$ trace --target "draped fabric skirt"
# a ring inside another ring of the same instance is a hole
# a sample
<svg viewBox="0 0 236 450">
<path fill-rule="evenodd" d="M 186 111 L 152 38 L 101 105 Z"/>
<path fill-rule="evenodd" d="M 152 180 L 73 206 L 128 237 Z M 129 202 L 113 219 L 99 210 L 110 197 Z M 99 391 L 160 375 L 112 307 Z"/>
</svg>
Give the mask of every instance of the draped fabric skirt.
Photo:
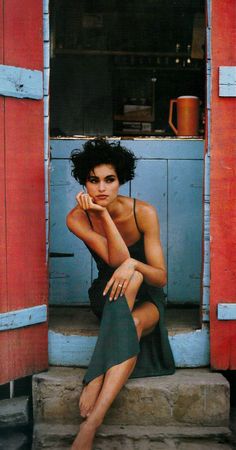
<svg viewBox="0 0 236 450">
<path fill-rule="evenodd" d="M 147 301 L 154 303 L 158 309 L 160 317 L 158 323 L 152 333 L 138 340 L 135 324 L 125 296 L 120 297 L 115 301 L 109 301 L 109 294 L 103 296 L 104 289 L 109 278 L 105 277 L 98 277 L 92 284 L 89 293 L 91 308 L 94 313 L 100 320 L 100 327 L 97 341 L 89 366 L 83 381 L 86 385 L 95 378 L 105 373 L 110 368 L 127 360 L 132 357 L 137 356 L 137 363 L 130 377 L 131 378 L 166 375 L 174 374 L 175 369 L 174 360 L 169 342 L 168 335 L 164 320 L 165 300 L 163 289 L 150 286 L 143 282 L 138 292 L 134 308 L 139 305 Z"/>
</svg>

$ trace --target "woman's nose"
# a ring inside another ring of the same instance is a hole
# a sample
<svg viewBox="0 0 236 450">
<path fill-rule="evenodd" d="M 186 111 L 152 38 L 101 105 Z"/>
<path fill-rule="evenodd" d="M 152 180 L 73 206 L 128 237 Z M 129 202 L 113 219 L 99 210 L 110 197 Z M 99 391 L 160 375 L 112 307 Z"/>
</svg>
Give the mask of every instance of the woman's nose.
<svg viewBox="0 0 236 450">
<path fill-rule="evenodd" d="M 102 192 L 105 190 L 105 186 L 104 182 L 100 182 L 99 185 L 99 191 Z"/>
</svg>

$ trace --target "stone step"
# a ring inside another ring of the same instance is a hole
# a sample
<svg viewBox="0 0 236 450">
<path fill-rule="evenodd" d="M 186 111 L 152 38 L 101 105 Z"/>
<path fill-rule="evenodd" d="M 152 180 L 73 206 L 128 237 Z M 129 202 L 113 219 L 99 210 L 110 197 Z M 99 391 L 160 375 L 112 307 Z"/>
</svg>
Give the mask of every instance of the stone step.
<svg viewBox="0 0 236 450">
<path fill-rule="evenodd" d="M 107 414 L 104 423 L 108 425 L 165 426 L 176 426 L 180 427 L 193 426 L 216 427 L 229 427 L 229 385 L 226 379 L 220 373 L 212 373 L 207 369 L 179 369 L 174 375 L 168 376 L 133 379 L 128 381 L 121 391 Z M 33 376 L 33 398 L 34 418 L 35 424 L 44 422 L 53 423 L 77 424 L 81 421 L 78 408 L 78 400 L 81 392 L 84 369 L 57 367 L 51 367 L 48 372 L 44 372 Z"/>
<path fill-rule="evenodd" d="M 61 366 L 67 366 L 87 367 L 91 357 L 97 339 L 99 324 L 97 319 L 88 307 L 55 307 L 50 307 L 49 314 L 49 361 L 50 365 Z M 166 323 L 169 333 L 170 344 L 175 358 L 176 367 L 201 367 L 209 365 L 209 331 L 205 324 L 204 328 L 200 326 L 200 315 L 199 308 L 186 308 L 171 308 L 166 310 Z"/>
<path fill-rule="evenodd" d="M 98 431 L 93 448 L 95 450 L 194 450 L 231 450 L 232 446 L 227 441 L 230 436 L 229 428 L 219 427 L 169 427 L 171 426 L 161 427 L 149 425 L 145 426 L 132 426 L 134 425 L 125 426 L 103 425 Z M 78 425 L 37 423 L 34 428 L 33 445 L 31 450 L 65 450 L 69 450 L 74 439 L 78 431 Z"/>
</svg>

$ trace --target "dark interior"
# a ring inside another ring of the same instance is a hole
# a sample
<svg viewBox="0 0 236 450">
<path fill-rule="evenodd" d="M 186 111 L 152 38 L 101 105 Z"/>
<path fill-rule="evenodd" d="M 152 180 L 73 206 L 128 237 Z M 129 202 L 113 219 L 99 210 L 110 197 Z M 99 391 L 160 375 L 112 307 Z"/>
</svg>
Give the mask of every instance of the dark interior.
<svg viewBox="0 0 236 450">
<path fill-rule="evenodd" d="M 200 113 L 199 136 L 204 136 L 205 56 L 205 33 L 204 0 L 129 0 L 122 2 L 115 0 L 55 0 L 50 3 L 51 17 L 51 85 L 50 92 L 51 136 L 97 135 L 116 136 L 175 136 L 168 124 L 169 104 L 171 99 L 184 95 L 193 95 L 199 97 L 201 102 Z"/>
</svg>

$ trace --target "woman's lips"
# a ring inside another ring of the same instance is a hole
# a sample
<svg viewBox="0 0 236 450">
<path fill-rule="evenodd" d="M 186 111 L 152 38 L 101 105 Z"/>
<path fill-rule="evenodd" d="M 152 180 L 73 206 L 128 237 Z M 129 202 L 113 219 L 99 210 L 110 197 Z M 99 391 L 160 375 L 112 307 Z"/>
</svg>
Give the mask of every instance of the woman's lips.
<svg viewBox="0 0 236 450">
<path fill-rule="evenodd" d="M 104 200 L 108 198 L 108 195 L 98 195 L 100 196 L 96 196 L 96 199 L 100 200 Z"/>
</svg>

